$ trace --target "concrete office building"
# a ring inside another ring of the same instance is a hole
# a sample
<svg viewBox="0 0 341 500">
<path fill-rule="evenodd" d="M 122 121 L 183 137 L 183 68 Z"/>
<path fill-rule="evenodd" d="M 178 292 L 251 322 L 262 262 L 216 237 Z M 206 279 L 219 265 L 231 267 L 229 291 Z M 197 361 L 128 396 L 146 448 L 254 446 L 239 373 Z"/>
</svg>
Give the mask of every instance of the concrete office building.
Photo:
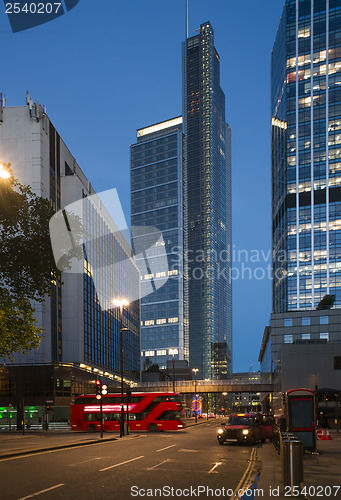
<svg viewBox="0 0 341 500">
<path fill-rule="evenodd" d="M 76 274 L 63 273 L 57 283 L 52 283 L 53 295 L 41 304 L 35 304 L 38 325 L 43 327 L 43 335 L 39 348 L 26 354 L 14 354 L 15 362 L 5 360 L 9 377 L 16 382 L 16 394 L 6 389 L 0 395 L 2 404 L 13 403 L 20 397 L 24 397 L 27 404 L 43 404 L 47 399 L 57 406 L 66 404 L 75 395 L 94 390 L 91 381 L 99 375 L 105 378 L 114 386 L 120 375 L 120 317 L 118 308 L 104 307 L 99 298 L 99 290 L 95 288 L 93 277 L 93 261 L 97 264 L 98 281 L 109 296 L 138 297 L 139 283 L 139 270 L 132 260 L 129 267 L 126 263 L 131 258 L 132 250 L 118 231 L 114 221 L 93 203 L 85 203 L 83 224 L 91 239 L 86 246 L 80 272 Z M 76 201 L 85 200 L 96 193 L 53 125 L 42 106 L 32 101 L 28 94 L 26 106 L 2 108 L 0 127 L 0 160 L 11 163 L 14 176 L 22 183 L 30 186 L 36 194 L 50 200 L 52 207 L 57 211 Z M 124 326 L 130 330 L 124 334 L 124 373 L 127 380 L 138 381 L 140 369 L 140 335 L 139 300 L 131 303 L 124 311 Z M 109 274 L 106 264 L 113 259 L 124 262 L 117 275 Z"/>
</svg>

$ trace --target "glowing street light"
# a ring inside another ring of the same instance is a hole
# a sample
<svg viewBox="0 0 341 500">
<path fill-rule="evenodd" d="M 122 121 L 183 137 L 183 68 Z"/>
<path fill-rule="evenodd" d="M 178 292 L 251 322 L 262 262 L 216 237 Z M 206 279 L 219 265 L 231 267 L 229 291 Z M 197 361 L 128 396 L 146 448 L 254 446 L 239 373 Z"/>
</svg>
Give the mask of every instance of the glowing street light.
<svg viewBox="0 0 341 500">
<path fill-rule="evenodd" d="M 3 162 L 0 162 L 0 178 L 7 179 L 11 176 L 10 171 L 9 173 L 8 169 L 10 166 L 9 162 L 8 164 L 7 164 Z"/>
<path fill-rule="evenodd" d="M 128 328 L 123 328 L 123 307 L 127 306 L 131 303 L 126 299 L 122 298 L 120 299 L 113 299 L 113 303 L 115 306 L 120 308 L 120 360 L 121 382 L 121 412 L 120 433 L 120 437 L 124 436 L 124 392 L 123 369 L 123 331 L 128 331 Z M 127 415 L 128 413 L 128 400 L 127 402 Z"/>
</svg>

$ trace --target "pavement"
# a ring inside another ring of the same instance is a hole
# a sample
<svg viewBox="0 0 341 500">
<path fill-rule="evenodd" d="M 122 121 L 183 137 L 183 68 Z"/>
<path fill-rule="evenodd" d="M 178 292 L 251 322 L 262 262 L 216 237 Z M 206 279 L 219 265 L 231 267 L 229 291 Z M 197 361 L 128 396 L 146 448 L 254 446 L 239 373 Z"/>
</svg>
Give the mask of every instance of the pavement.
<svg viewBox="0 0 341 500">
<path fill-rule="evenodd" d="M 328 441 L 317 441 L 317 454 L 305 454 L 303 460 L 304 479 L 299 498 L 313 499 L 314 497 L 330 498 L 341 498 L 341 432 L 331 431 L 332 440 Z M 260 457 L 263 463 L 262 469 L 258 481 L 254 487 L 264 492 L 263 498 L 279 498 L 281 500 L 291 495 L 284 495 L 280 457 L 272 443 L 265 443 L 260 450 Z"/>
<path fill-rule="evenodd" d="M 303 461 L 304 477 L 300 498 L 312 499 L 316 497 L 328 498 L 327 497 L 341 498 L 341 432 L 331 431 L 332 441 L 317 441 L 317 454 L 306 454 Z M 48 432 L 42 431 L 23 435 L 17 432 L 0 434 L 0 459 L 26 454 L 30 454 L 71 447 L 86 446 L 120 439 L 116 433 L 104 433 L 102 440 L 98 434 L 76 433 L 69 431 L 56 431 Z M 273 445 L 268 442 L 257 448 L 257 464 L 250 482 L 250 490 L 253 488 L 253 496 L 250 491 L 242 498 L 257 498 L 261 497 L 267 499 L 278 498 L 282 500 L 290 495 L 284 495 L 284 488 L 282 480 L 280 457 Z M 187 426 L 204 424 L 207 420 L 197 421 L 192 420 L 187 422 Z M 130 439 L 134 436 L 138 437 L 141 433 L 133 432 L 129 436 L 125 436 L 121 439 Z"/>
<path fill-rule="evenodd" d="M 103 442 L 120 440 L 117 432 L 113 433 L 107 432 L 103 433 L 103 439 L 98 433 L 74 432 L 69 430 L 51 431 L 42 431 L 27 431 L 22 435 L 22 431 L 0 432 L 0 459 L 17 456 L 21 455 L 74 447 L 79 446 L 87 446 Z M 196 424 L 193 418 L 185 420 L 186 427 L 207 423 L 205 419 L 199 419 Z M 128 437 L 139 436 L 142 432 L 132 432 L 127 436 L 123 436 L 122 440 Z"/>
</svg>

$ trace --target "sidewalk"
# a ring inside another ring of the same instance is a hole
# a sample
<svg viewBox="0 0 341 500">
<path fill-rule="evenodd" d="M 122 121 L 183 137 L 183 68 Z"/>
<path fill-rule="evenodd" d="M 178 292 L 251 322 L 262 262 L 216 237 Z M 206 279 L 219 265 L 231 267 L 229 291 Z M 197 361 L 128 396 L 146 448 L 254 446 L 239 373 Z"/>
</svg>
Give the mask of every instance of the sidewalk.
<svg viewBox="0 0 341 500">
<path fill-rule="evenodd" d="M 341 487 L 338 492 L 332 486 L 341 486 L 341 433 L 337 434 L 336 431 L 332 431 L 332 441 L 317 441 L 317 450 L 319 454 L 304 455 L 303 463 L 304 473 L 304 479 L 303 483 L 306 488 L 307 494 L 305 498 L 313 498 L 318 496 L 323 498 L 332 497 L 341 498 Z M 284 496 L 280 458 L 272 443 L 268 443 L 262 446 L 261 453 L 263 461 L 263 465 L 257 488 L 264 490 L 264 499 L 277 498 L 283 500 L 289 496 Z M 279 487 L 279 497 L 274 489 Z M 331 495 L 326 487 L 332 487 Z M 299 497 L 304 499 L 304 496 Z"/>
<path fill-rule="evenodd" d="M 4 458 L 12 456 L 16 456 L 22 454 L 36 453 L 42 451 L 52 450 L 77 446 L 82 446 L 107 441 L 114 441 L 118 438 L 117 433 L 104 433 L 102 440 L 99 436 L 99 433 L 94 434 L 82 433 L 76 433 L 69 431 L 56 431 L 50 432 L 40 431 L 33 434 L 27 434 L 24 435 L 19 432 L 5 433 L 0 433 L 0 458 Z"/>
</svg>

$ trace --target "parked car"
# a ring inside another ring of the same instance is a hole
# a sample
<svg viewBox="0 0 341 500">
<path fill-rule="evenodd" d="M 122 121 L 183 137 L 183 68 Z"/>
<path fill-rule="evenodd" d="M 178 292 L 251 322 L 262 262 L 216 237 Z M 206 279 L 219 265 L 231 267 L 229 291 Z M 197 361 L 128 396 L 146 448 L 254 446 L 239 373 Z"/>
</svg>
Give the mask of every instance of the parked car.
<svg viewBox="0 0 341 500">
<path fill-rule="evenodd" d="M 252 413 L 245 413 L 243 414 L 233 414 L 228 417 L 225 426 L 218 429 L 217 438 L 220 445 L 223 445 L 225 442 L 230 443 L 254 443 L 260 440 L 264 439 L 261 427 L 261 421 L 260 417 Z"/>
<path fill-rule="evenodd" d="M 260 416 L 259 414 L 260 424 L 260 439 L 263 443 L 267 439 L 269 439 L 269 441 L 272 441 L 274 433 L 274 422 L 275 424 L 274 416 L 269 414 L 261 414 Z"/>
</svg>

